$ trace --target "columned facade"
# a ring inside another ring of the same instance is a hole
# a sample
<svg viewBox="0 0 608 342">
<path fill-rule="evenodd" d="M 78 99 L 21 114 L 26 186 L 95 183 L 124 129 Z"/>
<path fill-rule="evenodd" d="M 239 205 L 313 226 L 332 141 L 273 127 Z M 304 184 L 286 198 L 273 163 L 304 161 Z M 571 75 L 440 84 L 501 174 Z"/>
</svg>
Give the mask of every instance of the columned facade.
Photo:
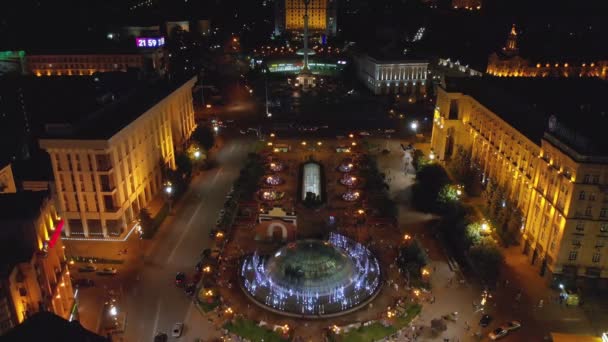
<svg viewBox="0 0 608 342">
<path fill-rule="evenodd" d="M 163 168 L 175 168 L 174 151 L 178 145 L 184 146 L 195 127 L 191 90 L 196 80 L 191 79 L 110 137 L 102 140 L 72 139 L 42 139 L 39 144 L 50 154 L 55 181 L 57 200 L 66 223 L 65 236 L 100 237 L 118 236 L 132 227 L 140 210 L 145 207 L 161 188 Z"/>
<path fill-rule="evenodd" d="M 528 255 L 530 263 L 538 267 L 539 274 L 552 281 L 551 274 L 557 279 L 602 279 L 602 284 L 608 277 L 608 194 L 606 190 L 608 183 L 608 158 L 582 155 L 570 148 L 548 131 L 539 142 L 534 142 L 472 96 L 457 92 L 450 92 L 438 87 L 437 106 L 435 111 L 431 147 L 439 160 L 448 160 L 458 145 L 471 152 L 471 159 L 475 166 L 480 168 L 484 182 L 489 180 L 500 186 L 505 192 L 506 199 L 516 204 L 524 216 L 521 232 L 522 252 Z"/>
<path fill-rule="evenodd" d="M 367 55 L 358 55 L 355 59 L 359 79 L 375 94 L 405 94 L 415 96 L 424 96 L 426 93 L 426 85 L 428 73 L 428 63 L 424 61 L 379 61 Z"/>
</svg>

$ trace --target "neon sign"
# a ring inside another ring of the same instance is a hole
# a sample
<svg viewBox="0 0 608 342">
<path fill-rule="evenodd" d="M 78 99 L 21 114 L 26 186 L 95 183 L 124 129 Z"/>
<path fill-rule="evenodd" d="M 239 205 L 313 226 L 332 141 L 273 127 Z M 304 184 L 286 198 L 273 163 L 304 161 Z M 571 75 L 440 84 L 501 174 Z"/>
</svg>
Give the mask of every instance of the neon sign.
<svg viewBox="0 0 608 342">
<path fill-rule="evenodd" d="M 136 46 L 140 48 L 155 48 L 163 46 L 165 43 L 165 38 L 163 37 L 136 37 Z"/>
</svg>

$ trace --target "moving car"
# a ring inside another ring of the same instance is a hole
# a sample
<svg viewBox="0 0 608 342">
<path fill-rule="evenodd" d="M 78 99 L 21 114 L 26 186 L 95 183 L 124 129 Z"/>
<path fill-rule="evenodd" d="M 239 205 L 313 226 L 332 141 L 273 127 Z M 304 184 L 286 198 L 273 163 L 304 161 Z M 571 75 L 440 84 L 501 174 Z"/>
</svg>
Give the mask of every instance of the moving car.
<svg viewBox="0 0 608 342">
<path fill-rule="evenodd" d="M 517 321 L 513 320 L 515 321 L 511 321 L 507 322 L 500 327 L 503 329 L 509 331 L 511 331 L 519 329 L 521 326 L 521 322 Z"/>
<path fill-rule="evenodd" d="M 491 322 L 493 318 L 489 315 L 488 314 L 484 314 L 481 318 L 479 322 L 480 326 L 484 327 L 488 326 L 490 322 Z"/>
<path fill-rule="evenodd" d="M 508 333 L 508 331 L 502 328 L 497 328 L 488 334 L 489 338 L 492 340 L 496 340 L 501 338 L 507 335 Z"/>
<path fill-rule="evenodd" d="M 102 275 L 113 275 L 117 274 L 117 269 L 112 267 L 107 267 L 97 272 L 97 274 Z"/>
<path fill-rule="evenodd" d="M 180 337 L 182 334 L 184 324 L 182 323 L 175 323 L 172 330 L 172 336 L 178 338 L 176 337 Z"/>
<path fill-rule="evenodd" d="M 184 285 L 186 278 L 186 276 L 184 272 L 179 272 L 176 274 L 175 281 L 176 286 L 180 287 Z"/>
<path fill-rule="evenodd" d="M 195 283 L 191 282 L 192 283 L 188 283 L 185 287 L 185 291 L 186 295 L 191 296 L 194 294 L 196 287 Z"/>
<path fill-rule="evenodd" d="M 85 266 L 79 267 L 79 272 L 93 272 L 97 270 L 97 267 L 94 265 L 87 265 Z"/>
</svg>

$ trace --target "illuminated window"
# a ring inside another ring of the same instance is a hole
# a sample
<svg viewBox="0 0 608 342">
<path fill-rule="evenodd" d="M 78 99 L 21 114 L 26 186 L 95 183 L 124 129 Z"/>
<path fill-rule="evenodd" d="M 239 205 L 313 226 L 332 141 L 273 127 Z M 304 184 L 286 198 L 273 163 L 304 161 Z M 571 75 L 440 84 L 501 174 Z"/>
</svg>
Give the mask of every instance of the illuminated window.
<svg viewBox="0 0 608 342">
<path fill-rule="evenodd" d="M 585 200 L 586 196 L 585 191 L 581 191 L 579 194 L 579 200 Z"/>
<path fill-rule="evenodd" d="M 571 251 L 569 254 L 569 260 L 572 261 L 576 260 L 578 255 L 578 252 L 576 251 Z"/>
<path fill-rule="evenodd" d="M 599 253 L 594 253 L 592 257 L 592 262 L 597 263 L 601 260 L 600 259 L 601 254 Z"/>
<path fill-rule="evenodd" d="M 593 175 L 592 179 L 592 183 L 594 184 L 598 184 L 599 182 L 599 175 Z"/>
<path fill-rule="evenodd" d="M 591 216 L 592 214 L 592 208 L 593 207 L 589 206 L 585 209 L 585 216 Z"/>
<path fill-rule="evenodd" d="M 581 231 L 585 230 L 584 229 L 585 223 L 584 221 L 578 221 L 576 226 L 576 230 Z"/>
<path fill-rule="evenodd" d="M 600 217 L 606 217 L 607 213 L 608 213 L 608 209 L 606 208 L 602 208 L 600 212 Z"/>
<path fill-rule="evenodd" d="M 583 183 L 588 184 L 590 181 L 590 175 L 586 174 L 587 175 L 584 175 Z"/>
<path fill-rule="evenodd" d="M 608 223 L 601 223 L 600 228 L 600 232 L 608 232 Z"/>
</svg>

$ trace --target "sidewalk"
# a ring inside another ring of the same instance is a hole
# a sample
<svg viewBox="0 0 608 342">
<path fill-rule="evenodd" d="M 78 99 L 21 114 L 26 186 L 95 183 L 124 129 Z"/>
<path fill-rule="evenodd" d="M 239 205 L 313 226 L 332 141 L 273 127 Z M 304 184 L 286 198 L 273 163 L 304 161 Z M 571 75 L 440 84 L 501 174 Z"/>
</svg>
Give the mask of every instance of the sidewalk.
<svg viewBox="0 0 608 342">
<path fill-rule="evenodd" d="M 415 324 L 418 328 L 422 327 L 418 341 L 443 341 L 447 338 L 451 341 L 478 341 L 476 337 L 471 336 L 478 324 L 480 313 L 474 313 L 472 303 L 480 301 L 480 288 L 468 284 L 457 269 L 452 269 L 442 245 L 431 236 L 428 226 L 437 217 L 431 214 L 421 213 L 410 208 L 411 187 L 415 181 L 415 176 L 411 174 L 405 174 L 401 148 L 398 141 L 392 141 L 389 145 L 391 152 L 387 155 L 377 154 L 379 168 L 385 172 L 390 189 L 391 196 L 397 203 L 399 207 L 399 226 L 402 231 L 414 236 L 422 243 L 431 261 L 427 267 L 431 272 L 430 282 L 432 295 L 436 297 L 434 304 L 425 301 L 422 313 L 418 318 Z M 456 322 L 446 321 L 447 330 L 435 334 L 430 327 L 431 321 L 453 312 L 458 312 L 458 318 Z M 469 331 L 465 329 L 465 322 L 472 327 Z"/>
</svg>

